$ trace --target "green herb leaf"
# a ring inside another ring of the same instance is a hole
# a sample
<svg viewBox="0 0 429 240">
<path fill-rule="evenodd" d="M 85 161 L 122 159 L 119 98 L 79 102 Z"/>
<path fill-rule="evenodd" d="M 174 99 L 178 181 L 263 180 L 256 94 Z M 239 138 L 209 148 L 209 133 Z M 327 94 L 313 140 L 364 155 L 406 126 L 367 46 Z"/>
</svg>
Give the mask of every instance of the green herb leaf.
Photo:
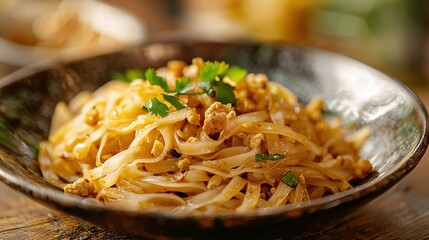
<svg viewBox="0 0 429 240">
<path fill-rule="evenodd" d="M 191 79 L 187 77 L 184 77 L 178 80 L 176 80 L 176 83 L 174 91 L 178 93 L 183 91 L 188 85 L 189 87 L 190 80 L 191 82 Z"/>
<path fill-rule="evenodd" d="M 230 79 L 235 82 L 238 82 L 244 79 L 244 78 L 247 74 L 247 70 L 244 69 L 237 66 L 231 66 L 224 74 L 224 76 L 229 78 Z"/>
<path fill-rule="evenodd" d="M 215 60 L 215 63 L 218 63 L 218 70 L 217 74 L 219 75 L 223 75 L 229 68 L 229 65 L 222 61 L 223 62 L 216 62 Z"/>
<path fill-rule="evenodd" d="M 206 91 L 194 92 L 188 92 L 188 91 L 193 89 L 198 85 L 194 84 L 189 84 L 188 86 L 181 91 L 175 94 L 178 95 L 199 95 L 208 93 Z"/>
<path fill-rule="evenodd" d="M 163 94 L 163 98 L 178 110 L 185 108 L 186 108 L 186 106 L 182 104 L 178 98 L 174 96 L 168 95 Z"/>
<path fill-rule="evenodd" d="M 161 117 L 166 117 L 168 114 L 168 110 L 169 110 L 167 105 L 161 102 L 155 97 L 150 100 L 144 105 L 141 106 L 142 109 L 152 114 L 153 115 L 158 115 Z"/>
<path fill-rule="evenodd" d="M 282 182 L 293 188 L 296 188 L 299 183 L 299 179 L 290 171 L 288 171 L 281 179 Z"/>
<path fill-rule="evenodd" d="M 210 61 L 206 61 L 205 63 L 204 61 L 204 65 L 200 70 L 200 77 L 202 81 L 212 82 L 215 80 L 216 76 L 221 75 L 229 68 L 229 65 L 224 62 L 220 62 L 216 61 L 212 62 Z"/>
<path fill-rule="evenodd" d="M 214 81 L 214 80 L 217 75 L 218 69 L 218 65 L 217 65 L 212 62 L 205 62 L 204 66 L 200 70 L 200 77 L 202 81 L 206 81 L 209 82 Z"/>
<path fill-rule="evenodd" d="M 169 88 L 165 79 L 157 75 L 154 69 L 150 68 L 146 70 L 145 74 L 145 78 L 149 81 L 151 85 L 156 85 L 160 86 L 163 90 L 167 92 L 171 92 L 171 90 Z"/>
<path fill-rule="evenodd" d="M 195 84 L 189 84 L 187 85 L 182 89 L 178 92 L 174 94 L 179 95 L 198 95 L 206 93 L 204 92 L 187 92 L 194 89 L 197 85 Z"/>
<path fill-rule="evenodd" d="M 174 149 L 170 151 L 170 153 L 173 157 L 178 158 L 179 158 L 183 155 L 181 154 Z"/>
<path fill-rule="evenodd" d="M 203 87 L 203 92 L 201 93 L 205 93 L 212 97 L 215 96 L 216 93 L 213 88 L 212 84 L 211 84 L 208 82 L 198 82 L 197 85 L 201 87 L 202 89 Z"/>
<path fill-rule="evenodd" d="M 256 153 L 255 160 L 258 162 L 265 160 L 273 160 L 271 161 L 279 160 L 284 158 L 284 156 L 280 154 L 274 154 L 270 155 L 258 153 L 257 155 Z"/>
<path fill-rule="evenodd" d="M 224 104 L 230 103 L 234 105 L 236 104 L 236 99 L 233 91 L 234 89 L 235 88 L 226 83 L 222 82 L 216 82 L 216 98 L 215 96 L 216 101 L 218 101 Z"/>
</svg>

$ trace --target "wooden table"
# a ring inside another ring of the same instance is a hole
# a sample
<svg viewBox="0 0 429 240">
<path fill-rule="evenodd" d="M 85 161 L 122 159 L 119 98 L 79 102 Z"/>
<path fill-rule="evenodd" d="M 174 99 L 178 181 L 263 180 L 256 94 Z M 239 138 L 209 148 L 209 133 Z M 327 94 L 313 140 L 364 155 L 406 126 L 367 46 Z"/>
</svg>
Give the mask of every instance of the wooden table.
<svg viewBox="0 0 429 240">
<path fill-rule="evenodd" d="M 315 227 L 307 230 L 296 236 L 289 236 L 288 239 L 429 239 L 429 187 L 428 183 L 429 153 L 427 153 L 415 169 L 397 185 L 376 199 L 342 219 L 329 224 Z M 0 183 L 0 240 L 7 239 L 127 239 L 133 239 L 133 237 L 107 230 L 70 216 L 47 208 L 35 202 L 23 195 Z M 414 89 L 429 109 L 429 87 Z"/>
</svg>

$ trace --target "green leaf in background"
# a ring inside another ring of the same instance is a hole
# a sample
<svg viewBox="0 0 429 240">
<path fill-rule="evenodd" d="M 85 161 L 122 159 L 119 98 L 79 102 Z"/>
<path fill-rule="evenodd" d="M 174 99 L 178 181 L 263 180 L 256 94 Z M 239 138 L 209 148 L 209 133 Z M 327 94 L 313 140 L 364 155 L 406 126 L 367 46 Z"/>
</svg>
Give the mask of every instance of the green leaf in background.
<svg viewBox="0 0 429 240">
<path fill-rule="evenodd" d="M 130 82 L 136 79 L 144 79 L 145 77 L 144 72 L 138 69 L 129 69 L 125 71 L 125 74 L 127 78 L 131 80 Z"/>
<path fill-rule="evenodd" d="M 137 69 L 127 69 L 124 73 L 118 72 L 117 71 L 113 72 L 111 77 L 112 79 L 121 81 L 129 83 L 136 79 L 144 79 L 145 77 L 144 73 L 141 70 Z"/>
</svg>

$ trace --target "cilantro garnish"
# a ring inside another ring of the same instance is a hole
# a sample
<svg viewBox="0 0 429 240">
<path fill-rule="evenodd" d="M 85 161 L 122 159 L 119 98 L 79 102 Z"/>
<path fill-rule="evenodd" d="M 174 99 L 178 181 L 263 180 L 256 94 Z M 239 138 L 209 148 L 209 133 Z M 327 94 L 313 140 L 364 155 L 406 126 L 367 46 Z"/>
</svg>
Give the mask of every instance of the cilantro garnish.
<svg viewBox="0 0 429 240">
<path fill-rule="evenodd" d="M 226 104 L 230 103 L 234 105 L 236 104 L 236 99 L 233 91 L 234 89 L 234 87 L 226 83 L 222 82 L 216 82 L 215 86 L 216 88 L 216 94 L 215 98 L 217 102 L 218 101 L 224 104 Z"/>
<path fill-rule="evenodd" d="M 203 68 L 200 69 L 200 77 L 202 81 L 213 82 L 215 81 L 216 76 L 222 76 L 222 75 L 229 67 L 229 65 L 224 62 L 220 62 L 216 61 L 212 62 L 210 61 L 206 61 L 204 64 Z"/>
<path fill-rule="evenodd" d="M 155 97 L 150 100 L 145 104 L 141 106 L 142 109 L 148 112 L 149 112 L 153 115 L 158 115 L 162 117 L 166 117 L 168 114 L 168 106 L 160 101 Z"/>
<path fill-rule="evenodd" d="M 247 71 L 239 67 L 235 66 L 229 68 L 229 65 L 223 62 L 219 62 L 215 61 L 214 62 L 206 61 L 204 64 L 203 68 L 200 69 L 200 78 L 203 82 L 201 83 L 208 82 L 200 85 L 208 95 L 216 97 L 216 101 L 218 101 L 224 104 L 230 103 L 234 105 L 236 104 L 235 96 L 233 91 L 234 87 L 222 81 L 225 76 L 236 82 L 242 80 L 247 73 Z M 215 81 L 218 76 L 219 81 Z M 215 92 L 214 87 L 216 90 Z"/>
<path fill-rule="evenodd" d="M 256 154 L 255 158 L 256 162 L 264 161 L 265 160 L 269 160 L 273 161 L 283 159 L 284 157 L 283 155 L 279 154 L 274 154 L 270 155 L 258 153 L 259 154 Z"/>
<path fill-rule="evenodd" d="M 146 70 L 145 74 L 146 80 L 148 80 L 151 84 L 152 85 L 156 85 L 160 86 L 163 90 L 167 92 L 171 92 L 171 90 L 169 88 L 165 79 L 157 75 L 154 69 L 150 68 Z"/>
<path fill-rule="evenodd" d="M 151 113 L 153 115 L 158 115 L 162 117 L 166 117 L 168 115 L 168 111 L 169 109 L 167 105 L 161 102 L 158 98 L 154 97 L 145 104 L 141 106 L 142 109 L 146 111 Z M 186 106 L 182 104 L 178 98 L 174 96 L 168 95 L 163 94 L 162 97 L 163 95 L 164 100 L 168 102 L 174 107 L 178 110 L 185 108 L 186 108 Z"/>
<path fill-rule="evenodd" d="M 214 97 L 216 93 L 214 89 L 213 88 L 213 84 L 212 84 L 208 82 L 198 82 L 197 85 L 199 86 L 203 89 L 203 93 L 204 93 L 212 97 Z"/>
<path fill-rule="evenodd" d="M 163 94 L 163 99 L 178 110 L 179 110 L 187 107 L 175 96 L 180 95 L 195 95 L 206 94 L 212 97 L 215 97 L 216 101 L 226 104 L 230 103 L 234 105 L 236 104 L 235 96 L 233 91 L 234 87 L 223 81 L 223 77 L 228 77 L 231 81 L 237 82 L 243 79 L 247 73 L 246 70 L 236 66 L 229 67 L 229 65 L 224 62 L 212 61 L 206 61 L 200 71 L 200 76 L 201 82 L 191 83 L 191 79 L 186 77 L 176 79 L 176 83 L 174 89 L 170 89 L 167 83 L 166 79 L 156 74 L 156 71 L 152 68 L 147 69 L 144 73 L 137 69 L 130 69 L 123 73 L 115 72 L 113 78 L 121 81 L 130 82 L 135 79 L 146 79 L 152 85 L 156 85 L 162 88 L 166 94 Z M 157 98 L 153 98 L 141 107 L 141 108 L 154 115 L 158 115 L 164 117 L 168 115 L 168 106 Z M 202 89 L 199 91 L 191 91 L 197 88 Z"/>
<path fill-rule="evenodd" d="M 244 69 L 237 66 L 231 66 L 224 74 L 224 76 L 229 77 L 232 81 L 237 82 L 241 81 L 247 74 L 247 70 Z"/>
<path fill-rule="evenodd" d="M 185 92 L 192 89 L 185 90 L 188 85 L 189 87 L 190 79 L 191 78 L 185 77 L 184 77 L 178 80 L 176 80 L 176 83 L 174 91 L 178 93 L 182 92 L 183 91 Z"/>
<path fill-rule="evenodd" d="M 176 158 L 179 158 L 183 155 L 181 154 L 174 149 L 173 148 L 170 152 L 171 155 Z"/>
<path fill-rule="evenodd" d="M 163 98 L 178 110 L 186 108 L 186 106 L 182 104 L 178 98 L 174 96 L 168 95 L 163 94 Z"/>
<path fill-rule="evenodd" d="M 291 171 L 288 171 L 281 179 L 282 182 L 293 188 L 296 188 L 300 181 L 299 180 Z"/>
</svg>

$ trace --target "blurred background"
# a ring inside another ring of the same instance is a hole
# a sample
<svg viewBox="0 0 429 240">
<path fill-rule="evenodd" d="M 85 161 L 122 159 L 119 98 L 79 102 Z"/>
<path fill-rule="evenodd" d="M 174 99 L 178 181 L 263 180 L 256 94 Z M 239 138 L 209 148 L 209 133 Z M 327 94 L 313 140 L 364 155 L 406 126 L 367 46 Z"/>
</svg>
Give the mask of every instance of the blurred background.
<svg viewBox="0 0 429 240">
<path fill-rule="evenodd" d="M 68 61 L 118 50 L 141 44 L 147 41 L 195 39 L 215 41 L 245 41 L 269 43 L 293 43 L 314 46 L 342 53 L 371 65 L 409 84 L 417 85 L 429 82 L 429 0 L 239 0 L 107 0 L 103 1 L 87 0 L 0 0 L 0 76 L 4 76 L 24 66 L 29 66 L 41 61 Z"/>
</svg>

